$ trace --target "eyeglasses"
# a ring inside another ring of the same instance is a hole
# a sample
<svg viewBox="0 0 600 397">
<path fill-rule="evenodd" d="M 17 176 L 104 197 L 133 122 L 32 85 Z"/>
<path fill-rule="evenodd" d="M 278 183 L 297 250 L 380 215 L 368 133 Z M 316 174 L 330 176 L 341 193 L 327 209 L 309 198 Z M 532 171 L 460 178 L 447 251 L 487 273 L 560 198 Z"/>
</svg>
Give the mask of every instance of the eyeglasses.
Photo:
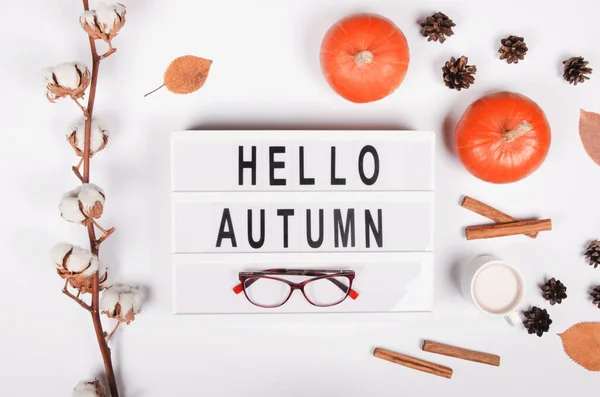
<svg viewBox="0 0 600 397">
<path fill-rule="evenodd" d="M 356 274 L 353 270 L 306 270 L 284 269 L 270 269 L 258 272 L 239 272 L 240 284 L 233 288 L 235 295 L 243 292 L 250 303 L 262 308 L 273 308 L 280 307 L 288 301 L 295 290 L 300 290 L 309 303 L 318 307 L 328 307 L 338 305 L 348 297 L 354 300 L 358 298 L 359 294 L 351 288 Z M 311 278 L 298 284 L 277 276 L 302 276 Z"/>
</svg>

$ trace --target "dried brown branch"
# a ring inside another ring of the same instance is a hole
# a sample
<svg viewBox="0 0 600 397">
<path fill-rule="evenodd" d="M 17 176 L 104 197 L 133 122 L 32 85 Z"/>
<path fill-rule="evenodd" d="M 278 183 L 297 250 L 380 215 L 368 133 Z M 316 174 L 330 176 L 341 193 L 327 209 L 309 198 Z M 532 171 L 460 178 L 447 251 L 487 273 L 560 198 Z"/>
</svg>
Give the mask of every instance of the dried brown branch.
<svg viewBox="0 0 600 397">
<path fill-rule="evenodd" d="M 91 314 L 98 343 L 104 363 L 104 364 L 111 397 L 118 397 L 119 395 L 116 379 L 111 357 L 111 352 L 106 340 L 100 317 L 100 303 L 99 294 L 100 290 L 98 274 L 97 271 L 92 279 L 92 293 Z M 82 183 L 89 183 L 90 179 L 90 160 L 91 126 L 95 100 L 99 69 L 101 58 L 98 54 L 95 43 L 95 39 L 88 35 L 92 59 L 92 73 L 87 108 L 87 112 L 85 122 L 85 131 L 83 161 L 83 168 Z M 91 250 L 94 255 L 99 255 L 99 245 L 95 236 L 94 223 L 87 224 L 88 236 Z M 89 10 L 89 0 L 82 0 L 85 12 Z"/>
<path fill-rule="evenodd" d="M 113 226 L 112 228 L 108 230 L 96 241 L 96 245 L 98 246 L 110 236 L 115 230 L 115 229 Z"/>
<path fill-rule="evenodd" d="M 100 230 L 103 234 L 111 233 L 113 232 L 111 231 L 109 232 L 109 230 L 107 230 L 100 226 L 95 219 L 92 218 L 92 222 L 94 226 Z"/>
<path fill-rule="evenodd" d="M 92 309 L 91 307 L 80 299 L 79 298 L 79 292 L 77 296 L 75 296 L 71 293 L 68 290 L 68 280 L 66 280 L 65 285 L 63 288 L 62 292 L 77 303 L 83 308 L 88 311 L 91 311 Z"/>
<path fill-rule="evenodd" d="M 101 60 L 105 59 L 116 52 L 117 50 L 116 48 L 112 47 L 112 45 L 113 44 L 109 43 L 109 50 L 104 54 L 99 57 L 100 61 Z"/>
<path fill-rule="evenodd" d="M 83 183 L 83 178 L 78 168 L 74 166 L 73 165 L 72 170 L 73 172 L 78 179 Z"/>
<path fill-rule="evenodd" d="M 73 100 L 82 111 L 86 120 L 90 118 L 88 110 L 76 99 L 74 98 L 72 98 Z"/>
<path fill-rule="evenodd" d="M 115 333 L 119 327 L 121 323 L 121 321 L 117 321 L 117 322 L 114 328 L 111 332 L 106 338 L 107 343 L 109 342 L 111 338 Z"/>
</svg>

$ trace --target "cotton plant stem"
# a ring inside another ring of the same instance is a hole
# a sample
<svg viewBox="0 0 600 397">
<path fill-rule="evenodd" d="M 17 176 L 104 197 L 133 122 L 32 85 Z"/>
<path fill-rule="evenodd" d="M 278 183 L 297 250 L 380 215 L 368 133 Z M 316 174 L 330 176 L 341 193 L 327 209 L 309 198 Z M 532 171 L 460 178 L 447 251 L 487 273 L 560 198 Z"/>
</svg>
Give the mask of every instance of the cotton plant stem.
<svg viewBox="0 0 600 397">
<path fill-rule="evenodd" d="M 99 347 L 105 367 L 106 375 L 111 397 L 119 397 L 119 394 L 111 357 L 111 352 L 104 333 L 100 316 L 100 305 L 99 294 L 100 290 L 98 272 L 96 272 L 92 278 L 92 290 L 91 315 Z M 97 51 L 94 39 L 88 35 L 92 59 L 92 73 L 87 107 L 85 123 L 84 148 L 83 155 L 83 172 L 82 183 L 89 183 L 90 179 L 90 157 L 91 127 L 100 61 L 101 59 Z M 99 255 L 99 245 L 96 238 L 94 226 L 91 222 L 87 227 L 91 252 L 95 255 Z M 82 0 L 85 12 L 89 10 L 89 0 Z"/>
<path fill-rule="evenodd" d="M 118 321 L 117 322 L 115 326 L 111 332 L 106 338 L 107 343 L 115 333 L 119 327 L 121 323 L 122 322 Z"/>
<path fill-rule="evenodd" d="M 115 230 L 107 230 L 102 227 L 97 223 L 95 219 L 92 219 L 92 223 L 96 226 L 95 227 L 99 229 L 103 234 L 111 233 Z M 112 229 L 114 229 L 113 227 Z"/>
<path fill-rule="evenodd" d="M 108 230 L 96 241 L 96 245 L 99 245 L 104 241 L 114 232 L 115 228 L 112 228 Z"/>
<path fill-rule="evenodd" d="M 89 118 L 89 114 L 85 107 L 76 99 L 74 97 L 73 100 L 82 111 L 84 115 L 84 116 L 87 120 Z"/>
<path fill-rule="evenodd" d="M 91 307 L 80 299 L 79 298 L 79 293 L 77 297 L 68 291 L 68 280 L 67 280 L 64 287 L 63 288 L 62 292 L 77 303 L 83 308 L 88 311 L 91 311 L 92 309 Z"/>
<path fill-rule="evenodd" d="M 83 178 L 80 172 L 78 167 L 73 166 L 72 169 L 73 172 L 78 179 L 83 183 Z"/>
</svg>

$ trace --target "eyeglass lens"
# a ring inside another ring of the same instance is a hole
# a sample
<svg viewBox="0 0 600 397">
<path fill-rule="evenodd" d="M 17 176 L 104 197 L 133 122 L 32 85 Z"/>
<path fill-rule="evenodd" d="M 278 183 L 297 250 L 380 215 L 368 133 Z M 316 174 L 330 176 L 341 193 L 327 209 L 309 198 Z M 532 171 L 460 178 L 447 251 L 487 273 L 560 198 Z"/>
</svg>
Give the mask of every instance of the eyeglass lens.
<svg viewBox="0 0 600 397">
<path fill-rule="evenodd" d="M 304 287 L 304 292 L 307 299 L 313 304 L 317 306 L 330 306 L 338 304 L 344 300 L 348 294 L 349 290 L 350 282 L 349 278 L 341 276 L 339 277 L 333 277 L 317 279 L 308 282 Z"/>
<path fill-rule="evenodd" d="M 253 304 L 264 307 L 276 307 L 282 305 L 289 296 L 291 292 L 291 288 L 286 282 L 269 278 L 260 277 L 256 278 L 250 278 L 245 281 L 244 289 L 247 297 Z"/>
</svg>

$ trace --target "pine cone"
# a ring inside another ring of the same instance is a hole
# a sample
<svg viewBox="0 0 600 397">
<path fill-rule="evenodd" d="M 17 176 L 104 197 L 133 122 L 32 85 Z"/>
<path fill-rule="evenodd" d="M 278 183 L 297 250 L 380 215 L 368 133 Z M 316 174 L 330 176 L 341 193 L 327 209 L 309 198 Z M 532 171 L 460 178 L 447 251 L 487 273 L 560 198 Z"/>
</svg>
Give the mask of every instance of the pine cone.
<svg viewBox="0 0 600 397">
<path fill-rule="evenodd" d="M 553 305 L 557 303 L 560 304 L 562 300 L 568 298 L 566 293 L 567 287 L 559 280 L 554 279 L 556 278 L 550 278 L 541 288 L 543 292 L 543 297 Z"/>
<path fill-rule="evenodd" d="M 542 336 L 544 332 L 548 332 L 550 325 L 552 321 L 546 309 L 541 309 L 537 307 L 533 306 L 530 310 L 524 312 L 525 319 L 522 324 L 527 328 L 529 334 L 537 334 L 538 338 Z"/>
<path fill-rule="evenodd" d="M 594 266 L 594 268 L 597 268 L 600 264 L 600 241 L 596 240 L 593 240 L 589 245 L 587 249 L 584 254 L 590 266 Z"/>
<path fill-rule="evenodd" d="M 501 60 L 506 59 L 509 64 L 513 63 L 517 64 L 519 60 L 523 60 L 525 56 L 528 49 L 523 37 L 511 35 L 501 40 L 502 45 L 499 50 Z"/>
<path fill-rule="evenodd" d="M 592 296 L 593 300 L 593 304 L 598 306 L 599 309 L 600 307 L 600 286 L 598 286 L 594 288 L 590 294 Z"/>
<path fill-rule="evenodd" d="M 427 17 L 425 21 L 420 24 L 422 28 L 422 34 L 424 37 L 428 37 L 428 41 L 438 41 L 441 43 L 445 42 L 446 38 L 452 36 L 454 33 L 451 27 L 455 27 L 456 25 L 448 16 L 441 12 L 437 12 L 431 16 Z"/>
<path fill-rule="evenodd" d="M 577 85 L 578 83 L 582 83 L 590 79 L 587 75 L 592 73 L 592 69 L 587 66 L 589 62 L 585 61 L 583 57 L 573 57 L 563 62 L 564 66 L 564 71 L 563 78 L 571 84 Z"/>
<path fill-rule="evenodd" d="M 462 89 L 468 89 L 475 80 L 474 75 L 477 71 L 476 65 L 467 65 L 468 57 L 462 56 L 457 60 L 453 57 L 448 61 L 442 69 L 444 82 L 448 88 L 455 89 L 459 91 Z"/>
</svg>

